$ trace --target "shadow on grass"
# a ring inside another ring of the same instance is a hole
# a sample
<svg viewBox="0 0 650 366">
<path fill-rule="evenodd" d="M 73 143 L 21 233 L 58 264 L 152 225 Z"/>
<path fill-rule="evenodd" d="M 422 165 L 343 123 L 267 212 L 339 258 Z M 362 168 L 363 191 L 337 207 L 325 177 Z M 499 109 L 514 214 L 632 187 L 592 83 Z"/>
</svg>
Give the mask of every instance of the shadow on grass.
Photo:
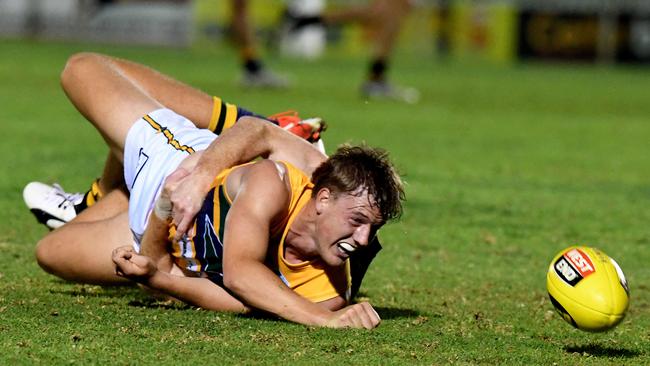
<svg viewBox="0 0 650 366">
<path fill-rule="evenodd" d="M 142 308 L 156 309 L 177 310 L 183 310 L 192 309 L 193 307 L 187 304 L 172 300 L 160 300 L 153 298 L 144 298 L 140 299 L 136 299 L 128 302 L 128 306 Z"/>
<path fill-rule="evenodd" d="M 184 310 L 194 308 L 193 306 L 178 302 L 161 300 L 154 297 L 149 296 L 136 286 L 132 285 L 118 286 L 76 285 L 72 288 L 61 289 L 61 288 L 50 289 L 49 292 L 53 294 L 59 294 L 74 297 L 116 298 L 131 298 L 132 300 L 128 302 L 128 306 L 143 308 L 179 310 Z M 421 314 L 417 311 L 412 309 L 387 307 L 374 307 L 382 319 L 418 318 Z M 240 317 L 271 321 L 278 321 L 277 317 L 261 311 L 254 311 L 246 314 L 239 314 Z M 70 285 L 70 283 L 64 281 L 60 281 L 60 285 Z"/>
<path fill-rule="evenodd" d="M 112 286 L 86 285 L 82 285 L 72 284 L 73 288 L 61 289 L 50 289 L 49 292 L 53 294 L 65 295 L 72 297 L 99 298 L 122 299 L 130 299 L 127 304 L 131 307 L 159 309 L 180 310 L 191 308 L 191 306 L 186 304 L 170 300 L 163 300 L 150 295 L 145 292 L 140 288 L 134 285 Z M 63 281 L 60 283 L 65 285 L 69 283 Z"/>
<path fill-rule="evenodd" d="M 259 310 L 254 309 L 248 313 L 241 314 L 241 313 L 236 314 L 236 317 L 244 319 L 250 319 L 267 321 L 272 322 L 285 321 L 272 314 Z"/>
<path fill-rule="evenodd" d="M 382 319 L 387 320 L 387 319 L 410 318 L 416 318 L 420 316 L 420 313 L 414 310 L 410 309 L 397 308 L 381 307 L 374 307 Z M 237 317 L 248 319 L 252 319 L 261 320 L 272 322 L 284 321 L 276 316 L 259 310 L 244 314 L 237 314 Z"/>
<path fill-rule="evenodd" d="M 624 348 L 604 346 L 596 343 L 593 343 L 585 345 L 575 345 L 565 346 L 564 350 L 569 353 L 578 353 L 590 355 L 598 357 L 627 358 L 636 357 L 641 355 L 642 353 L 638 351 Z"/>
<path fill-rule="evenodd" d="M 110 298 L 123 298 L 136 296 L 143 291 L 134 286 L 107 286 L 85 285 L 75 285 L 75 288 L 62 289 L 60 288 L 49 289 L 49 293 L 56 294 L 66 295 L 74 297 L 82 296 L 87 297 Z M 65 284 L 67 283 L 63 282 L 61 283 Z"/>
<path fill-rule="evenodd" d="M 418 311 L 411 309 L 400 308 L 384 307 L 374 307 L 375 309 L 382 319 L 386 320 L 390 319 L 409 318 L 416 318 L 421 315 Z"/>
</svg>

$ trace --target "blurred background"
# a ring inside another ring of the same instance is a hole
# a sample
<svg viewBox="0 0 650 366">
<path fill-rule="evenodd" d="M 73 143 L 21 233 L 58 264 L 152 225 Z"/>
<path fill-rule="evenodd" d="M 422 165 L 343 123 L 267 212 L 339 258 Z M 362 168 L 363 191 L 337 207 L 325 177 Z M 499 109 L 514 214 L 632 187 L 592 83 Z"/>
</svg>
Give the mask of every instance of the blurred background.
<svg viewBox="0 0 650 366">
<path fill-rule="evenodd" d="M 359 98 L 382 64 L 369 45 L 373 30 L 360 22 L 337 24 L 323 28 L 287 26 L 287 9 L 309 21 L 320 11 L 366 5 L 381 0 L 248 0 L 247 14 L 261 61 L 271 73 L 284 74 L 294 83 L 281 91 L 240 89 L 245 55 L 235 35 L 233 0 L 156 1 L 38 0 L 0 0 L 0 123 L 4 138 L 0 176 L 0 331 L 0 364 L 113 364 L 120 356 L 132 363 L 189 364 L 211 350 L 226 363 L 280 363 L 290 359 L 306 365 L 319 357 L 330 363 L 361 364 L 650 364 L 650 183 L 649 125 L 650 0 L 416 0 L 401 24 L 387 79 L 417 89 L 420 99 L 414 104 Z M 381 230 L 384 247 L 362 288 L 385 320 L 380 332 L 360 343 L 359 332 L 302 331 L 280 322 L 264 322 L 240 317 L 139 306 L 135 290 L 125 293 L 55 281 L 35 264 L 32 247 L 46 231 L 35 223 L 20 194 L 28 181 L 58 182 L 69 190 L 86 190 L 106 158 L 106 148 L 101 138 L 65 98 L 58 78 L 69 56 L 80 51 L 100 52 L 139 62 L 263 115 L 294 108 L 304 116 L 322 116 L 330 126 L 324 138 L 329 152 L 343 142 L 363 142 L 389 150 L 407 183 L 407 202 L 402 220 Z M 612 332 L 592 336 L 572 330 L 552 312 L 545 285 L 547 268 L 554 254 L 572 244 L 594 245 L 615 258 L 625 271 L 634 297 L 626 321 Z M 397 95 L 409 103 L 417 99 L 411 89 Z M 214 347 L 225 333 L 231 341 L 227 347 Z M 180 333 L 188 344 L 176 342 L 169 348 Z"/>
<path fill-rule="evenodd" d="M 650 1 L 640 0 L 415 0 L 412 10 L 402 27 L 396 48 L 401 52 L 409 52 L 418 55 L 456 59 L 482 60 L 505 64 L 523 60 L 576 60 L 604 63 L 650 63 Z M 83 41 L 177 47 L 203 46 L 230 41 L 231 8 L 229 0 L 148 0 L 0 0 L 0 36 L 4 38 L 22 38 Z M 268 52 L 277 52 L 283 55 L 318 58 L 324 48 L 353 54 L 365 52 L 364 39 L 368 36 L 365 28 L 357 23 L 331 27 L 320 33 L 302 29 L 298 32 L 282 32 L 287 7 L 309 12 L 327 7 L 363 3 L 368 1 L 316 0 L 250 0 L 249 14 L 258 43 Z"/>
</svg>

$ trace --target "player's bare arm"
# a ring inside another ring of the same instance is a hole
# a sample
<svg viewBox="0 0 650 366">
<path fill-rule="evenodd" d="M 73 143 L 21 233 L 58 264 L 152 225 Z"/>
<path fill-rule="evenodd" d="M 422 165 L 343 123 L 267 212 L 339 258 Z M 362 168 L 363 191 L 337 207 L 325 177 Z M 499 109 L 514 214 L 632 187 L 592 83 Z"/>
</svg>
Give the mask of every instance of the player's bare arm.
<svg viewBox="0 0 650 366">
<path fill-rule="evenodd" d="M 156 293 L 169 296 L 171 298 L 209 310 L 221 311 L 244 312 L 248 310 L 242 303 L 207 278 L 187 277 L 180 268 L 176 266 L 169 251 L 168 230 L 171 217 L 171 210 L 160 209 L 161 201 L 168 201 L 164 191 L 156 203 L 156 207 L 150 217 L 141 245 L 141 253 L 137 253 L 131 245 L 119 247 L 113 250 L 112 257 L 117 275 L 131 280 L 142 285 Z"/>
<path fill-rule="evenodd" d="M 246 304 L 273 314 L 288 320 L 307 325 L 338 327 L 361 327 L 370 329 L 379 325 L 379 317 L 368 303 L 351 305 L 335 312 L 320 304 L 312 303 L 289 289 L 265 263 L 269 246 L 270 224 L 287 209 L 290 191 L 287 183 L 280 178 L 274 162 L 264 161 L 251 166 L 241 176 L 236 192 L 230 192 L 234 200 L 226 220 L 226 227 L 224 235 L 224 284 Z M 261 201 L 260 197 L 274 197 Z"/>
<path fill-rule="evenodd" d="M 243 175 L 227 217 L 224 235 L 224 256 L 223 260 L 224 284 L 247 304 L 294 322 L 310 325 L 323 325 L 327 322 L 329 311 L 297 295 L 283 283 L 265 264 L 268 247 L 270 226 L 274 219 L 280 216 L 288 205 L 290 191 L 285 183 L 279 179 L 277 170 L 272 161 L 265 161 L 254 165 Z M 274 197 L 261 201 L 260 197 Z"/>
<path fill-rule="evenodd" d="M 239 312 L 245 312 L 250 310 L 238 300 L 229 294 L 225 290 L 206 278 L 194 277 L 187 277 L 179 273 L 171 273 L 159 270 L 154 262 L 150 257 L 139 254 L 130 246 L 125 246 L 114 249 L 112 259 L 115 264 L 118 275 L 129 279 L 156 291 L 207 310 Z"/>
<path fill-rule="evenodd" d="M 191 222 L 200 208 L 214 178 L 219 172 L 234 165 L 252 160 L 259 156 L 289 161 L 300 169 L 309 174 L 327 157 L 304 140 L 297 137 L 266 121 L 253 117 L 243 117 L 237 123 L 218 138 L 197 158 L 192 158 L 194 166 L 183 166 L 182 168 L 190 170 L 190 174 L 172 188 L 171 199 L 173 206 L 173 219 L 177 226 L 176 239 L 178 240 L 189 228 Z"/>
<path fill-rule="evenodd" d="M 144 233 L 141 245 L 141 254 L 151 258 L 157 269 L 166 272 L 171 272 L 173 267 L 175 267 L 172 255 L 169 250 L 169 225 L 172 219 L 172 204 L 170 198 L 171 193 L 170 188 L 176 185 L 188 174 L 187 170 L 180 168 L 167 177 L 161 193 L 155 203 L 153 211 L 149 216 L 147 227 Z"/>
</svg>

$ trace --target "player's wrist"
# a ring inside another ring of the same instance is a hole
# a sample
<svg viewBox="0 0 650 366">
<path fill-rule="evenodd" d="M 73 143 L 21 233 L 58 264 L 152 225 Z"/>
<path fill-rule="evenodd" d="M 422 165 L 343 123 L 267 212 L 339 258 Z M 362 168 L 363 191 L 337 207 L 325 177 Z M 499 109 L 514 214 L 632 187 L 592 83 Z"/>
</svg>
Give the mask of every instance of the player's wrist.
<svg viewBox="0 0 650 366">
<path fill-rule="evenodd" d="M 322 327 L 332 327 L 335 320 L 335 312 L 329 310 L 322 307 L 318 306 L 316 310 L 311 317 L 313 322 L 311 325 Z"/>
<path fill-rule="evenodd" d="M 190 174 L 191 174 L 191 178 L 196 187 L 200 187 L 202 191 L 208 191 L 217 173 L 214 172 L 212 166 L 214 164 L 197 164 Z"/>
<path fill-rule="evenodd" d="M 156 268 L 152 272 L 143 282 L 143 284 L 153 289 L 164 291 L 168 282 L 168 273 L 161 271 Z"/>
</svg>

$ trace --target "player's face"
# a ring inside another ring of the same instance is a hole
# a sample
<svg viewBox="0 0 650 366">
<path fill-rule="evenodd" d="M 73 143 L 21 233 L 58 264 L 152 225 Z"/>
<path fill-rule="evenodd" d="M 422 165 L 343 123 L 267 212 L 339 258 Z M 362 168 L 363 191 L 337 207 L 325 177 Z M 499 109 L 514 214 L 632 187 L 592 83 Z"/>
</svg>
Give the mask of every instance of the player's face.
<svg viewBox="0 0 650 366">
<path fill-rule="evenodd" d="M 345 194 L 333 195 L 330 191 L 318 192 L 317 201 L 318 218 L 317 231 L 318 250 L 321 257 L 326 264 L 333 266 L 341 265 L 354 251 L 366 246 L 372 240 L 383 223 L 379 210 L 373 203 L 373 198 L 365 192 L 359 195 Z"/>
</svg>

